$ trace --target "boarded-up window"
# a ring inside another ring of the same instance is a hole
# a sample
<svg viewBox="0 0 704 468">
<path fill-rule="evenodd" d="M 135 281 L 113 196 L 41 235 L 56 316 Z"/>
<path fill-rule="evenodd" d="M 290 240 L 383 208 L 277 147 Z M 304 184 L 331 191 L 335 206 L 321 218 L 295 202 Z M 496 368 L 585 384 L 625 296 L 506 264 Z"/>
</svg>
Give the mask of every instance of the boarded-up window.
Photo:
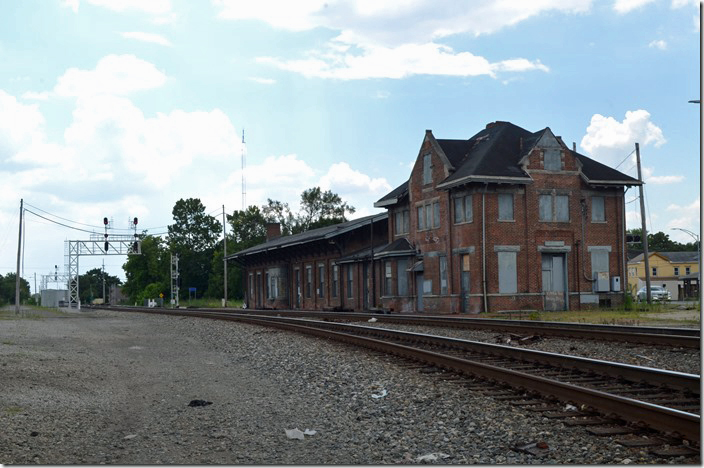
<svg viewBox="0 0 704 468">
<path fill-rule="evenodd" d="M 457 225 L 457 223 L 461 223 L 464 221 L 463 217 L 464 219 L 463 199 L 460 197 L 456 197 L 458 198 L 454 198 L 454 221 Z"/>
<path fill-rule="evenodd" d="M 555 220 L 559 222 L 568 222 L 570 218 L 569 217 L 569 197 L 566 195 L 556 195 L 555 200 Z"/>
<path fill-rule="evenodd" d="M 395 212 L 395 235 L 405 234 L 409 232 L 409 210 L 400 210 Z"/>
<path fill-rule="evenodd" d="M 390 261 L 386 261 L 384 266 L 385 266 L 384 289 L 384 294 L 388 296 L 392 295 L 392 266 Z"/>
<path fill-rule="evenodd" d="M 447 264 L 447 260 L 446 256 L 439 256 L 440 282 L 440 291 L 441 295 L 446 295 L 448 292 L 448 285 Z"/>
<path fill-rule="evenodd" d="M 609 254 L 608 250 L 604 249 L 597 249 L 591 251 L 592 278 L 596 280 L 598 273 L 609 272 L 609 260 L 608 256 Z"/>
<path fill-rule="evenodd" d="M 472 195 L 467 195 L 454 198 L 454 222 L 456 223 L 471 222 L 473 217 L 472 204 Z"/>
<path fill-rule="evenodd" d="M 352 298 L 353 296 L 353 289 L 354 281 L 353 266 L 354 265 L 350 264 L 348 265 L 347 266 L 346 272 L 347 288 L 347 298 Z"/>
<path fill-rule="evenodd" d="M 604 197 L 600 196 L 595 196 L 591 198 L 592 204 L 591 202 L 592 208 L 592 222 L 605 222 L 605 201 Z"/>
<path fill-rule="evenodd" d="M 306 297 L 309 298 L 311 297 L 312 287 L 312 266 L 308 265 L 307 267 L 306 265 Z"/>
<path fill-rule="evenodd" d="M 332 279 L 331 277 L 332 285 L 332 290 L 331 294 L 335 299 L 338 295 L 339 275 L 339 269 L 338 265 L 333 265 L 332 270 Z"/>
<path fill-rule="evenodd" d="M 420 231 L 425 229 L 424 216 L 424 208 L 422 205 L 417 207 L 417 216 L 418 230 Z"/>
<path fill-rule="evenodd" d="M 319 264 L 318 267 L 318 297 L 322 298 L 323 296 L 324 298 L 325 280 L 325 267 L 323 264 Z"/>
<path fill-rule="evenodd" d="M 552 171 L 558 171 L 562 169 L 561 158 L 561 152 L 559 148 L 548 148 L 544 150 L 544 169 Z"/>
<path fill-rule="evenodd" d="M 513 194 L 498 194 L 499 213 L 498 218 L 500 220 L 506 220 L 510 221 L 514 220 L 514 199 Z"/>
<path fill-rule="evenodd" d="M 432 162 L 430 153 L 423 156 L 423 184 L 430 184 L 432 181 Z"/>
<path fill-rule="evenodd" d="M 465 222 L 470 222 L 474 219 L 473 218 L 472 195 L 468 195 L 464 197 L 464 198 Z"/>
<path fill-rule="evenodd" d="M 431 295 L 433 289 L 432 285 L 433 283 L 431 279 L 425 279 L 423 282 L 423 294 L 426 295 Z"/>
<path fill-rule="evenodd" d="M 432 213 L 432 207 L 429 203 L 428 205 L 425 205 L 425 213 L 426 217 L 425 222 L 426 229 L 430 229 L 434 226 L 433 222 Z"/>
<path fill-rule="evenodd" d="M 408 259 L 397 259 L 397 280 L 398 296 L 408 296 L 408 275 L 407 271 L 408 267 Z"/>
<path fill-rule="evenodd" d="M 539 195 L 539 221 L 552 221 L 552 195 Z"/>
<path fill-rule="evenodd" d="M 499 293 L 513 293 L 517 292 L 517 279 L 516 256 L 516 252 L 509 252 L 502 251 L 497 252 L 498 256 L 499 282 Z"/>
<path fill-rule="evenodd" d="M 439 202 L 434 202 L 433 205 L 433 226 L 437 229 L 440 225 L 440 215 Z"/>
</svg>

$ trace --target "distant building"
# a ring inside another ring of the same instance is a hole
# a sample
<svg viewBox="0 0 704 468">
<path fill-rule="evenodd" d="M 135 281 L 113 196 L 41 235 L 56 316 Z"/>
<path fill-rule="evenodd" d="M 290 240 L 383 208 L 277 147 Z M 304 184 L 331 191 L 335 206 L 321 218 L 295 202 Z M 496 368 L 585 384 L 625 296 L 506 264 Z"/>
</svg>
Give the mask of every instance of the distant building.
<svg viewBox="0 0 704 468">
<path fill-rule="evenodd" d="M 699 267 L 699 252 L 669 252 L 655 251 L 649 253 L 648 257 L 651 285 L 664 286 L 671 294 L 674 300 L 683 300 L 690 297 L 699 297 L 699 283 L 698 279 Z M 644 254 L 641 253 L 628 261 L 628 284 L 629 290 L 635 296 L 638 290 L 646 285 Z M 685 289 L 685 277 L 689 286 Z"/>
<path fill-rule="evenodd" d="M 378 307 L 391 312 L 472 313 L 507 310 L 561 310 L 617 304 L 623 300 L 626 269 L 624 187 L 641 185 L 639 181 L 574 151 L 548 128 L 533 133 L 508 122 L 494 122 L 467 140 L 436 139 L 431 130 L 426 131 L 408 180 L 376 202 L 374 207 L 386 209 L 386 213 L 281 238 L 268 237 L 267 242 L 227 257 L 244 267 L 248 307 L 367 310 Z"/>
<path fill-rule="evenodd" d="M 41 307 L 64 307 L 68 300 L 68 290 L 64 289 L 45 289 L 41 291 Z"/>
</svg>

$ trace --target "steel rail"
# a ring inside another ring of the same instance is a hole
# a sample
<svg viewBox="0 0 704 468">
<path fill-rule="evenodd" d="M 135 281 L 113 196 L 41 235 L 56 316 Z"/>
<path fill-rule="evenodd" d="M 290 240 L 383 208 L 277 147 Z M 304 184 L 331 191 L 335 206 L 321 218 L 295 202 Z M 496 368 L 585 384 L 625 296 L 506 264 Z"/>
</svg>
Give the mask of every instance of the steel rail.
<svg viewBox="0 0 704 468">
<path fill-rule="evenodd" d="M 551 398 L 591 407 L 608 416 L 614 415 L 629 422 L 676 434 L 694 441 L 699 441 L 701 432 L 699 415 L 567 383 L 536 375 L 405 345 L 338 331 L 345 328 L 379 333 L 380 328 L 337 324 L 326 322 L 287 318 L 201 311 L 195 312 L 151 309 L 134 311 L 176 315 L 194 316 L 224 320 L 240 321 L 296 331 L 370 348 L 430 364 L 463 374 L 500 381 L 521 389 L 538 392 Z M 662 382 L 662 377 L 670 375 L 672 379 L 683 379 L 689 383 L 679 384 L 691 389 L 693 382 L 699 381 L 699 376 L 621 364 L 617 368 L 660 376 L 657 381 Z M 399 336 L 406 335 L 437 343 L 439 337 L 392 330 L 382 330 Z M 602 366 L 606 363 L 579 357 L 579 367 L 583 364 Z M 482 344 L 494 350 L 505 348 L 514 351 L 518 349 L 494 345 Z M 449 343 L 455 345 L 462 340 L 450 339 Z M 540 357 L 540 359 L 554 358 L 558 355 Z M 631 373 L 627 373 L 629 379 L 637 378 Z M 535 357 L 540 352 L 529 350 Z"/>
<path fill-rule="evenodd" d="M 495 319 L 417 315 L 375 314 L 353 313 L 337 313 L 310 311 L 303 312 L 286 310 L 252 310 L 239 311 L 235 313 L 253 313 L 259 315 L 303 316 L 325 318 L 343 321 L 366 320 L 373 317 L 382 322 L 400 324 L 487 330 L 495 330 L 518 334 L 536 334 L 548 336 L 623 342 L 692 348 L 697 348 L 701 346 L 700 333 L 699 329 L 656 327 L 645 327 L 587 324 L 564 322 L 547 322 Z M 218 311 L 218 309 L 200 309 L 203 310 Z"/>
<path fill-rule="evenodd" d="M 515 387 L 536 392 L 563 401 L 591 407 L 609 416 L 615 415 L 627 421 L 679 435 L 693 441 L 700 441 L 700 416 L 678 410 L 567 383 L 557 381 L 547 378 L 457 357 L 357 335 L 307 326 L 290 322 L 272 321 L 270 316 L 263 319 L 250 316 L 239 319 L 252 323 L 258 323 L 306 333 L 325 338 L 335 337 L 338 341 L 383 351 L 387 353 L 427 363 L 466 375 L 504 382 Z"/>
</svg>

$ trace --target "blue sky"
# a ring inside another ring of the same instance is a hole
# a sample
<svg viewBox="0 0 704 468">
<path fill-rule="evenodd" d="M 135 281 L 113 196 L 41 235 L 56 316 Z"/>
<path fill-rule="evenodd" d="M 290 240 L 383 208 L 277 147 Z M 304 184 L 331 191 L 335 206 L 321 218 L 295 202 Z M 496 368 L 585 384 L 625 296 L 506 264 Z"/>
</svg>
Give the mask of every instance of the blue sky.
<svg viewBox="0 0 704 468">
<path fill-rule="evenodd" d="M 548 127 L 582 153 L 636 177 L 633 143 L 640 142 L 650 229 L 684 242 L 692 240 L 673 226 L 700 232 L 700 107 L 686 102 L 700 97 L 700 44 L 699 3 L 685 0 L 578 0 L 433 2 L 429 0 L 369 1 L 90 0 L 22 1 L 0 0 L 0 269 L 0 275 L 15 271 L 19 201 L 75 223 L 61 222 L 101 233 L 103 216 L 114 219 L 113 226 L 124 230 L 134 215 L 152 233 L 164 232 L 177 199 L 198 196 L 214 216 L 242 208 L 242 153 L 246 154 L 246 205 L 263 205 L 269 197 L 296 206 L 302 190 L 315 186 L 334 191 L 358 209 L 354 217 L 374 213 L 373 202 L 407 179 L 426 129 L 432 129 L 437 138 L 467 139 L 493 121 L 504 119 L 534 132 Z M 89 234 L 54 225 L 27 213 L 24 277 L 31 281 L 64 266 L 64 240 L 86 239 Z M 636 189 L 626 195 L 628 227 L 640 227 Z M 107 272 L 122 277 L 123 257 L 104 257 Z M 81 257 L 80 273 L 101 264 L 103 257 Z"/>
</svg>

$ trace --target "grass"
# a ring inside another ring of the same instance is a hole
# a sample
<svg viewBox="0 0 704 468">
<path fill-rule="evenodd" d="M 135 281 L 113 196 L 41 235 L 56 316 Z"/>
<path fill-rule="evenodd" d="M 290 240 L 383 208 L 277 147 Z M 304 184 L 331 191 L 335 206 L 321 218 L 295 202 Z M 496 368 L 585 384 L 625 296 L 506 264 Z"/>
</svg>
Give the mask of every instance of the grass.
<svg viewBox="0 0 704 468">
<path fill-rule="evenodd" d="M 179 301 L 179 307 L 188 307 L 211 308 L 222 308 L 222 303 L 220 299 L 195 299 L 193 300 L 183 300 Z M 241 309 L 243 302 L 242 300 L 228 300 L 228 308 L 237 308 Z"/>
<path fill-rule="evenodd" d="M 589 309 L 551 312 L 547 311 L 536 311 L 511 318 L 527 320 L 584 323 L 622 325 L 651 325 L 655 326 L 660 324 L 695 325 L 700 325 L 700 317 L 695 313 L 689 315 L 694 318 L 683 318 L 673 315 L 683 311 L 677 306 L 666 303 L 655 303 L 651 305 L 638 303 L 633 305 L 631 310 L 619 309 Z M 690 306 L 686 306 L 685 310 L 696 311 L 700 310 L 698 301 Z M 499 318 L 510 318 L 504 315 Z"/>
<path fill-rule="evenodd" d="M 16 314 L 14 306 L 8 306 L 0 309 L 0 320 L 16 320 L 20 319 L 39 320 L 49 317 L 66 316 L 68 314 L 55 307 L 46 307 L 22 305 L 20 309 L 20 313 Z"/>
</svg>

